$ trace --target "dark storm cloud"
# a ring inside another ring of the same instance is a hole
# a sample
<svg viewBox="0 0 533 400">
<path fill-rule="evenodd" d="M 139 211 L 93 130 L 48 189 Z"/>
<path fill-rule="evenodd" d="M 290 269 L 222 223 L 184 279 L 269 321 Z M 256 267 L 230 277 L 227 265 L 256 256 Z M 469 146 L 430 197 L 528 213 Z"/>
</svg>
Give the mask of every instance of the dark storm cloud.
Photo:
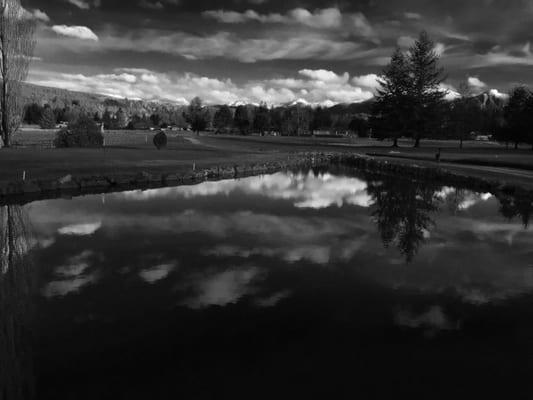
<svg viewBox="0 0 533 400">
<path fill-rule="evenodd" d="M 406 49 L 421 30 L 427 30 L 435 40 L 452 85 L 471 76 L 481 77 L 491 87 L 506 91 L 510 84 L 521 82 L 528 83 L 532 80 L 529 22 L 533 16 L 533 6 L 526 0 L 489 0 L 432 2 L 421 0 L 404 0 L 398 1 L 370 0 L 331 2 L 312 0 L 235 0 L 231 1 L 185 0 L 28 0 L 23 4 L 41 20 L 37 56 L 43 60 L 33 65 L 32 82 L 58 84 L 62 81 L 64 87 L 102 91 L 110 83 L 104 78 L 125 84 L 105 93 L 120 96 L 135 95 L 135 86 L 141 77 L 121 77 L 120 69 L 131 68 L 149 70 L 176 92 L 174 96 L 162 94 L 162 98 L 187 99 L 201 93 L 187 92 L 199 88 L 182 82 L 188 79 L 206 80 L 216 87 L 215 96 L 208 96 L 209 101 L 231 100 L 241 96 L 253 101 L 266 93 L 272 102 L 301 99 L 316 102 L 322 96 L 322 102 L 354 101 L 367 99 L 371 88 L 354 85 L 351 78 L 373 77 L 380 72 L 396 45 Z M 343 93 L 339 85 L 327 87 L 330 82 L 319 81 L 324 88 L 320 93 L 315 84 L 313 95 L 309 95 L 311 83 L 298 72 L 306 69 L 331 71 L 341 79 L 347 71 L 350 75 Z M 291 79 L 293 84 L 283 88 L 272 84 L 272 80 Z M 91 88 L 79 83 L 84 79 L 95 81 Z M 155 87 L 149 97 L 158 98 Z"/>
</svg>

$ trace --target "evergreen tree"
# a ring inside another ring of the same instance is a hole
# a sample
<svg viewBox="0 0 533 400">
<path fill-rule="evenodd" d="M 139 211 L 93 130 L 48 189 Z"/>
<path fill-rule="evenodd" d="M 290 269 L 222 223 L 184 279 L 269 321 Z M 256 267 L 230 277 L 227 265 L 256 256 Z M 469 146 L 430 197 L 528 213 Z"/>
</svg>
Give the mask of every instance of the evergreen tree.
<svg viewBox="0 0 533 400">
<path fill-rule="evenodd" d="M 509 101 L 504 110 L 504 114 L 506 122 L 505 141 L 509 142 L 510 141 L 515 143 L 515 150 L 520 142 L 525 141 L 526 133 L 530 128 L 531 110 L 529 106 L 532 101 L 532 94 L 529 89 L 523 86 L 520 86 L 513 89 L 510 95 Z"/>
<path fill-rule="evenodd" d="M 269 129 L 270 125 L 270 117 L 268 107 L 263 102 L 256 111 L 254 118 L 253 125 L 254 130 L 262 135 Z"/>
<path fill-rule="evenodd" d="M 380 87 L 377 91 L 376 102 L 373 112 L 372 125 L 377 137 L 394 139 L 394 146 L 397 146 L 397 138 L 407 133 L 415 138 L 415 147 L 419 147 L 421 138 L 428 136 L 432 130 L 440 128 L 441 120 L 438 115 L 442 110 L 442 104 L 446 92 L 441 89 L 440 85 L 444 79 L 443 69 L 438 66 L 439 56 L 435 50 L 435 45 L 426 32 L 422 32 L 415 43 L 405 55 L 398 48 L 393 55 L 390 64 L 386 67 L 380 80 Z"/>
<path fill-rule="evenodd" d="M 237 107 L 234 118 L 234 124 L 241 134 L 244 135 L 248 133 L 250 129 L 251 125 L 251 119 L 249 111 L 247 106 L 242 105 Z"/>
<path fill-rule="evenodd" d="M 409 101 L 413 104 L 410 107 L 410 116 L 412 119 L 414 132 L 415 147 L 419 147 L 421 138 L 428 136 L 435 127 L 435 123 L 439 120 L 438 116 L 440 107 L 446 94 L 439 86 L 444 80 L 444 70 L 438 66 L 439 56 L 435 50 L 435 44 L 424 30 L 420 35 L 418 39 L 409 51 L 408 56 L 411 80 Z"/>
<path fill-rule="evenodd" d="M 333 124 L 332 118 L 330 113 L 328 109 L 320 107 L 318 107 L 314 110 L 311 130 L 315 131 L 320 130 L 325 130 L 329 131 Z"/>
<path fill-rule="evenodd" d="M 392 138 L 394 141 L 393 146 L 398 147 L 398 138 L 407 133 L 413 117 L 412 112 L 412 77 L 408 60 L 404 53 L 397 49 L 393 55 L 389 64 L 385 69 L 379 82 L 380 86 L 377 91 L 376 100 L 373 111 L 372 126 L 375 133 L 378 138 Z"/>
<path fill-rule="evenodd" d="M 233 116 L 231 110 L 227 105 L 222 105 L 216 112 L 214 116 L 213 123 L 215 129 L 217 133 L 223 132 L 224 133 L 231 129 L 233 122 Z"/>
<path fill-rule="evenodd" d="M 54 129 L 56 126 L 56 119 L 55 115 L 53 111 L 50 107 L 45 107 L 42 113 L 41 118 L 39 124 L 42 129 Z"/>
<path fill-rule="evenodd" d="M 204 131 L 207 127 L 208 123 L 208 110 L 204 108 L 201 98 L 197 97 L 192 99 L 187 109 L 185 117 L 187 121 L 191 126 L 192 130 L 199 135 L 200 131 Z"/>
</svg>

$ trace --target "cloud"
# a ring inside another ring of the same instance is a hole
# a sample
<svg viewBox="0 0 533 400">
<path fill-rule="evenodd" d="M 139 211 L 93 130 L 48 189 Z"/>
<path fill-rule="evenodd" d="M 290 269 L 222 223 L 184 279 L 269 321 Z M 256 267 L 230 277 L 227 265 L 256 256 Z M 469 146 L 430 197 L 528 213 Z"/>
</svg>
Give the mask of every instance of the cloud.
<svg viewBox="0 0 533 400">
<path fill-rule="evenodd" d="M 142 0 L 139 2 L 139 6 L 143 8 L 155 10 L 160 10 L 164 8 L 164 7 L 163 3 L 159 1 L 153 2 L 151 2 L 147 0 Z"/>
<path fill-rule="evenodd" d="M 89 236 L 95 233 L 99 229 L 101 228 L 102 224 L 101 222 L 94 222 L 96 223 L 79 224 L 66 226 L 58 230 L 58 233 L 62 235 L 81 236 Z"/>
<path fill-rule="evenodd" d="M 233 24 L 254 21 L 265 23 L 300 24 L 317 28 L 337 28 L 341 26 L 342 22 L 342 15 L 338 8 L 334 8 L 318 9 L 312 12 L 302 8 L 296 8 L 283 15 L 278 13 L 264 14 L 260 14 L 253 10 L 248 10 L 243 12 L 220 10 L 209 10 L 202 13 L 203 17 L 214 19 L 222 23 Z"/>
<path fill-rule="evenodd" d="M 182 304 L 194 309 L 199 309 L 211 306 L 224 306 L 236 303 L 244 296 L 251 293 L 254 289 L 251 285 L 260 275 L 260 270 L 255 267 L 251 267 L 244 269 L 232 269 L 205 277 L 199 278 L 191 287 L 197 294 L 185 300 Z"/>
<path fill-rule="evenodd" d="M 139 3 L 138 3 L 140 7 L 153 10 L 161 10 L 165 8 L 165 5 L 173 5 L 175 6 L 180 4 L 180 0 L 161 0 L 157 1 L 149 0 L 140 0 Z"/>
<path fill-rule="evenodd" d="M 87 10 L 90 9 L 90 5 L 87 1 L 83 0 L 68 0 L 69 3 L 83 10 Z"/>
<path fill-rule="evenodd" d="M 470 87 L 478 89 L 485 88 L 487 85 L 483 82 L 477 77 L 468 77 L 467 82 Z"/>
<path fill-rule="evenodd" d="M 310 11 L 304 8 L 296 8 L 289 11 L 285 14 L 275 13 L 265 14 L 261 14 L 253 10 L 247 10 L 243 12 L 222 10 L 209 10 L 202 13 L 205 18 L 209 18 L 225 24 L 240 24 L 250 22 L 259 22 L 265 24 L 270 23 L 270 24 L 301 25 L 316 29 L 338 29 L 365 37 L 375 37 L 375 32 L 365 15 L 359 12 L 343 15 L 337 7 L 332 7 Z"/>
<path fill-rule="evenodd" d="M 352 78 L 352 80 L 353 84 L 367 88 L 376 89 L 380 87 L 381 87 L 379 80 L 380 79 L 378 75 L 374 74 L 368 74 L 366 75 L 359 76 Z"/>
<path fill-rule="evenodd" d="M 416 329 L 423 328 L 439 331 L 448 330 L 455 330 L 459 328 L 459 323 L 452 323 L 448 317 L 444 313 L 441 307 L 437 306 L 434 306 L 424 313 L 418 314 L 410 312 L 411 311 L 402 310 L 396 313 L 394 318 L 396 324 L 403 327 Z"/>
<path fill-rule="evenodd" d="M 54 25 L 52 28 L 53 31 L 60 35 L 80 39 L 85 40 L 98 41 L 99 39 L 97 35 L 89 28 L 84 26 L 76 26 L 58 25 Z"/>
<path fill-rule="evenodd" d="M 422 15 L 418 13 L 412 12 L 406 12 L 405 11 L 404 16 L 406 19 L 419 20 L 422 18 Z"/>
<path fill-rule="evenodd" d="M 55 269 L 55 276 L 60 279 L 52 281 L 45 285 L 41 292 L 45 297 L 49 298 L 61 296 L 77 292 L 86 285 L 97 281 L 97 274 L 84 274 L 90 267 L 89 261 L 94 255 L 94 253 L 90 251 L 85 251 L 80 254 L 70 258 L 66 264 Z"/>
<path fill-rule="evenodd" d="M 49 22 L 50 20 L 49 16 L 43 11 L 39 9 L 34 9 L 30 11 L 27 11 L 29 16 L 34 19 L 40 21 L 45 22 Z"/>
<path fill-rule="evenodd" d="M 166 278 L 171 272 L 175 270 L 176 266 L 175 264 L 161 264 L 139 272 L 139 276 L 146 282 L 151 284 Z"/>
<path fill-rule="evenodd" d="M 177 75 L 172 75 L 143 69 L 124 68 L 115 70 L 113 74 L 100 74 L 94 75 L 51 73 L 32 70 L 29 81 L 40 85 L 131 99 L 162 100 L 186 105 L 191 98 L 199 95 L 207 104 L 228 104 L 240 101 L 248 103 L 259 103 L 263 101 L 275 105 L 289 103 L 301 99 L 311 104 L 331 104 L 361 102 L 374 96 L 371 90 L 350 83 L 348 74 L 339 75 L 331 71 L 304 69 L 298 72 L 304 79 L 289 78 L 258 81 L 252 81 L 239 85 L 228 79 L 222 80 L 188 73 Z"/>
<path fill-rule="evenodd" d="M 291 200 L 296 208 L 321 209 L 349 205 L 367 208 L 373 204 L 371 198 L 366 191 L 367 187 L 365 182 L 357 178 L 337 176 L 327 173 L 316 175 L 312 173 L 305 174 L 288 172 L 263 176 L 246 178 L 238 181 L 232 180 L 226 180 L 214 182 L 205 182 L 199 185 L 141 191 L 124 192 L 124 196 L 129 200 L 145 201 L 160 197 L 186 198 L 187 199 L 220 195 L 228 196 L 236 191 L 255 196 L 259 195 L 272 199 Z"/>
</svg>

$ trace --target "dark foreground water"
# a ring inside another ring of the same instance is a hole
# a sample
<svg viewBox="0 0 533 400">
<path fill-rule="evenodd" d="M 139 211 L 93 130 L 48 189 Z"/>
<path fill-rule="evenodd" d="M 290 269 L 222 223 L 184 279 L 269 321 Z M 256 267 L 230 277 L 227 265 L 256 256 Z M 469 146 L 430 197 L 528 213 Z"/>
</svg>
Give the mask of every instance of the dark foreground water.
<svg viewBox="0 0 533 400">
<path fill-rule="evenodd" d="M 2 240 L 0 283 L 0 399 L 283 399 L 287 398 L 366 399 L 420 398 L 424 399 L 533 398 L 533 230 L 527 228 L 531 204 L 466 190 L 413 183 L 397 177 L 360 177 L 342 172 L 323 173 L 287 173 L 191 186 L 40 202 L 1 208 Z"/>
</svg>

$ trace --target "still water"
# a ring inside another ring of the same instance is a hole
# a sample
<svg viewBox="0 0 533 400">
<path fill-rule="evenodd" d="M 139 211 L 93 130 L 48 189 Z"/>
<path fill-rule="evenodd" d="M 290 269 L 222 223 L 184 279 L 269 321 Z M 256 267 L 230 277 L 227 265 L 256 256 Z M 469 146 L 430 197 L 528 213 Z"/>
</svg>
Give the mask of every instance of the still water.
<svg viewBox="0 0 533 400">
<path fill-rule="evenodd" d="M 427 398 L 533 398 L 533 230 L 528 227 L 531 203 L 453 188 L 411 182 L 398 177 L 367 176 L 341 171 L 293 172 L 171 188 L 35 202 L 24 206 L 1 207 L 0 338 L 0 399 L 149 399 L 170 398 L 197 399 L 347 398 L 356 399 Z"/>
</svg>

